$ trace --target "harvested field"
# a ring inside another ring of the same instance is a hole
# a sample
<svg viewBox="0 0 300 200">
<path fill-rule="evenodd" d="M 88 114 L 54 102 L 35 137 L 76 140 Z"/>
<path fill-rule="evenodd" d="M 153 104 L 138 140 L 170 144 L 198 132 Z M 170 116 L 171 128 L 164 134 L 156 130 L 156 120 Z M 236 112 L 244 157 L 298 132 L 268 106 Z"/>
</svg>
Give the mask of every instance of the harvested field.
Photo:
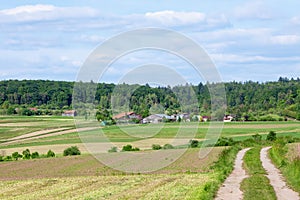
<svg viewBox="0 0 300 200">
<path fill-rule="evenodd" d="M 6 162 L 0 163 L 0 180 L 19 180 L 35 178 L 52 178 L 57 177 L 80 176 L 89 176 L 108 175 L 123 174 L 123 173 L 112 169 L 106 166 L 101 163 L 91 155 L 83 155 L 79 156 L 63 157 L 53 158 L 49 158 L 30 160 L 25 160 Z M 155 172 L 157 174 L 172 174 L 186 172 L 205 172 L 209 171 L 209 167 L 217 160 L 219 155 L 223 148 L 214 148 L 210 154 L 205 158 L 201 160 L 198 158 L 199 153 L 199 149 L 189 149 L 177 160 L 167 167 Z"/>
<path fill-rule="evenodd" d="M 211 179 L 210 175 L 200 174 L 178 174 L 169 176 L 161 175 L 137 175 L 115 176 L 86 177 L 58 178 L 16 181 L 0 181 L 0 199 L 11 199 L 15 200 L 22 199 L 181 199 L 192 198 L 196 196 L 200 189 L 204 187 L 205 183 Z"/>
</svg>

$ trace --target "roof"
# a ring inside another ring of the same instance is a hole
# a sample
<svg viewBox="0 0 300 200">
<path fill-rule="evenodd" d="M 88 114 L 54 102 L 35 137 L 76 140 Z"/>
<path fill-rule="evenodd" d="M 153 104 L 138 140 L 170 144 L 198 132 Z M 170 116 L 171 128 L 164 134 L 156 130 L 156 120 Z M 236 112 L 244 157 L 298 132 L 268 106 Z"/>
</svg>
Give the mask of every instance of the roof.
<svg viewBox="0 0 300 200">
<path fill-rule="evenodd" d="M 118 114 L 113 116 L 113 119 L 119 119 L 130 115 L 135 114 L 134 112 L 130 111 L 129 112 L 125 112 L 121 113 Z"/>
<path fill-rule="evenodd" d="M 147 120 L 148 119 L 164 119 L 162 118 L 169 119 L 174 119 L 174 117 L 164 114 L 154 114 L 149 116 L 145 118 L 143 118 Z"/>
<path fill-rule="evenodd" d="M 77 112 L 74 110 L 67 110 L 63 112 L 65 113 L 63 114 L 73 114 Z"/>
</svg>

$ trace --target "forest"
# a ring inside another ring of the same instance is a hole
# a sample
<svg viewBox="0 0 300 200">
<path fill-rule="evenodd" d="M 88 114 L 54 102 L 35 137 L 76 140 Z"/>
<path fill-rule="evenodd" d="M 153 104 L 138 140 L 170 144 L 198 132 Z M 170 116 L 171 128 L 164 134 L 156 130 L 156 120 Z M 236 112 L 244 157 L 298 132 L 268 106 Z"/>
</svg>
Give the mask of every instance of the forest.
<svg viewBox="0 0 300 200">
<path fill-rule="evenodd" d="M 111 118 L 112 115 L 122 111 L 122 108 L 127 108 L 145 117 L 152 113 L 159 112 L 163 112 L 170 115 L 184 112 L 194 114 L 210 116 L 211 109 L 211 99 L 208 87 L 217 87 L 222 83 L 200 83 L 197 85 L 188 84 L 171 87 L 150 87 L 148 84 L 144 85 L 133 85 L 123 84 L 119 85 L 104 83 L 77 83 L 76 89 L 82 87 L 81 91 L 76 93 L 76 99 L 81 99 L 84 103 L 88 101 L 93 103 L 98 111 L 97 114 L 105 118 Z M 300 119 L 300 79 L 291 79 L 279 77 L 278 81 L 263 82 L 265 83 L 251 81 L 241 82 L 234 81 L 225 83 L 226 97 L 227 104 L 226 113 L 234 115 L 237 120 L 255 121 L 260 120 L 266 121 L 275 120 Z M 62 111 L 72 109 L 72 102 L 74 82 L 42 80 L 4 80 L 0 82 L 0 114 L 5 115 L 61 115 Z M 89 94 L 89 89 L 90 85 L 95 88 L 95 93 Z"/>
</svg>

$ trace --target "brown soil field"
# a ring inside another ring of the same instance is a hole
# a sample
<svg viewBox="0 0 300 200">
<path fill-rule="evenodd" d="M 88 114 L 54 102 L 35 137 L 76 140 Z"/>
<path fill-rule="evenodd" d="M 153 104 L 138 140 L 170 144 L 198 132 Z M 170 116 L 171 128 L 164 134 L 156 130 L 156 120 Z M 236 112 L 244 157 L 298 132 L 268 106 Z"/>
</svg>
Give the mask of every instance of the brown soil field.
<svg viewBox="0 0 300 200">
<path fill-rule="evenodd" d="M 80 156 L 61 157 L 53 158 L 46 158 L 30 160 L 24 160 L 5 162 L 0 162 L 0 180 L 17 180 L 41 178 L 67 177 L 74 176 L 98 176 L 119 175 L 124 173 L 110 168 L 104 165 L 91 155 L 82 155 Z M 173 174 L 185 172 L 207 172 L 212 164 L 217 160 L 219 155 L 223 148 L 214 148 L 210 154 L 205 158 L 201 160 L 199 158 L 199 147 L 194 149 L 189 149 L 177 160 L 165 168 L 154 173 L 157 174 Z"/>
</svg>

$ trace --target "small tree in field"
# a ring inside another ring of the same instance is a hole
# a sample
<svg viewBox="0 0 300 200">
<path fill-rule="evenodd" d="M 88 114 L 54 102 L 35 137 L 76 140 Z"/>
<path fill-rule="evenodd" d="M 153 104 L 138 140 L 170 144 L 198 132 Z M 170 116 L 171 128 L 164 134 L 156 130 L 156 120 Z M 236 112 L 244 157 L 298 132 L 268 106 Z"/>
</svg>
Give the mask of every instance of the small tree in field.
<svg viewBox="0 0 300 200">
<path fill-rule="evenodd" d="M 136 147 L 131 147 L 133 146 L 129 144 L 127 145 L 122 147 L 122 151 L 139 151 L 140 149 Z"/>
<path fill-rule="evenodd" d="M 195 148 L 198 147 L 199 141 L 197 140 L 190 140 L 189 145 L 191 148 Z"/>
<path fill-rule="evenodd" d="M 152 144 L 152 149 L 155 150 L 159 150 L 163 148 L 158 144 Z"/>
<path fill-rule="evenodd" d="M 64 150 L 63 155 L 65 156 L 80 155 L 81 153 L 77 146 L 74 146 L 70 147 Z"/>
<path fill-rule="evenodd" d="M 13 152 L 15 153 L 12 153 L 12 157 L 13 159 L 18 160 L 20 158 L 22 158 L 22 155 L 17 152 Z"/>
<path fill-rule="evenodd" d="M 267 136 L 266 140 L 269 141 L 275 141 L 276 139 L 276 133 L 274 131 L 270 131 L 268 135 Z"/>
<path fill-rule="evenodd" d="M 22 152 L 23 156 L 23 159 L 30 159 L 31 156 L 30 151 L 31 150 L 27 149 Z"/>
<path fill-rule="evenodd" d="M 55 153 L 51 150 L 50 149 L 47 153 L 46 157 L 55 157 Z"/>
<path fill-rule="evenodd" d="M 34 159 L 39 158 L 39 153 L 38 152 L 34 152 L 31 154 L 31 158 Z"/>
</svg>

